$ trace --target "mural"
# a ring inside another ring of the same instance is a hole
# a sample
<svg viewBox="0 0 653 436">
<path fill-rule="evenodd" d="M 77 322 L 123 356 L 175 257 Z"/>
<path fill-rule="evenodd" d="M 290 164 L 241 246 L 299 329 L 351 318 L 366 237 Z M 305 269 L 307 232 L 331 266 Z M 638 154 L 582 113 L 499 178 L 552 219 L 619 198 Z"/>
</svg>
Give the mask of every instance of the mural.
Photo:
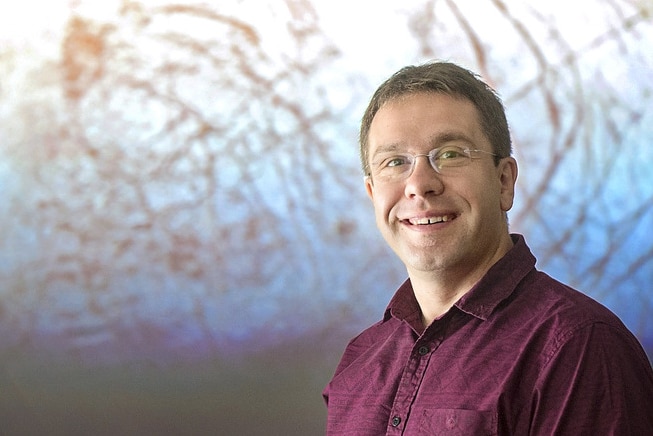
<svg viewBox="0 0 653 436">
<path fill-rule="evenodd" d="M 577 2 L 412 0 L 407 2 L 295 0 L 197 2 L 160 0 L 26 1 L 0 7 L 0 182 L 4 198 L 0 224 L 0 388 L 0 427 L 9 434 L 322 434 L 324 416 L 321 393 L 348 339 L 378 318 L 405 273 L 377 233 L 358 162 L 357 127 L 368 98 L 381 81 L 402 66 L 436 58 L 452 60 L 478 72 L 499 91 L 506 105 L 520 171 L 516 205 L 509 215 L 513 231 L 525 234 L 543 270 L 601 301 L 619 315 L 653 356 L 653 302 L 649 290 L 653 272 L 653 228 L 652 138 L 653 3 L 647 0 L 582 0 Z"/>
</svg>

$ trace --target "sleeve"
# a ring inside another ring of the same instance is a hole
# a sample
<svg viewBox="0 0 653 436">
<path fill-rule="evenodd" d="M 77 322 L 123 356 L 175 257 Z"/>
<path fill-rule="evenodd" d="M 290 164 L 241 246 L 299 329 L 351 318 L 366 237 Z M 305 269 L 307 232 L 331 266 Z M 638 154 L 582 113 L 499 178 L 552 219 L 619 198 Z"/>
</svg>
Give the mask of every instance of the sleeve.
<svg viewBox="0 0 653 436">
<path fill-rule="evenodd" d="M 627 329 L 603 323 L 592 323 L 567 334 L 559 339 L 551 351 L 544 367 L 539 376 L 532 400 L 531 435 L 613 435 L 617 436 L 653 434 L 653 372 L 650 362 L 636 338 Z"/>
</svg>

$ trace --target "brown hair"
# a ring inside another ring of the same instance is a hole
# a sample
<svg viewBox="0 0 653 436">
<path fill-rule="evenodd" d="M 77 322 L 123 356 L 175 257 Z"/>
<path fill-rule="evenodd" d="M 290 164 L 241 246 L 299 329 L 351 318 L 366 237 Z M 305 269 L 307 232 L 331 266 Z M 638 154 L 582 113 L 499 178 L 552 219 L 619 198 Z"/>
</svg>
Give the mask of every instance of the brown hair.
<svg viewBox="0 0 653 436">
<path fill-rule="evenodd" d="M 361 121 L 359 139 L 361 163 L 365 175 L 369 175 L 369 151 L 368 142 L 369 130 L 374 117 L 380 108 L 387 102 L 409 94 L 420 93 L 442 93 L 455 97 L 463 98 L 472 102 L 479 112 L 481 125 L 493 148 L 493 152 L 497 154 L 496 163 L 501 158 L 510 156 L 512 149 L 510 135 L 503 105 L 499 96 L 491 87 L 481 80 L 479 76 L 468 70 L 450 62 L 435 61 L 416 66 L 408 66 L 401 69 L 380 85 L 372 97 Z"/>
</svg>

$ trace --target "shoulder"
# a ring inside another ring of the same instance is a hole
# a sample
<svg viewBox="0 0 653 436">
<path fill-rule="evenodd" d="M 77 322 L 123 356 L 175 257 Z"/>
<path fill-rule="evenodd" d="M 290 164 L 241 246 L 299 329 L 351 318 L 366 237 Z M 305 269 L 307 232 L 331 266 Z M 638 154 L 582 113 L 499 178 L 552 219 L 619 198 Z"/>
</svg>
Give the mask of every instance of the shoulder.
<svg viewBox="0 0 653 436">
<path fill-rule="evenodd" d="M 529 273 L 515 290 L 513 303 L 519 306 L 530 306 L 533 313 L 538 319 L 547 319 L 558 321 L 561 327 L 578 328 L 593 322 L 601 322 L 619 328 L 627 329 L 618 317 L 606 307 L 591 297 L 551 277 L 545 273 L 534 269 L 530 274 Z"/>
<path fill-rule="evenodd" d="M 542 429 L 542 434 L 597 434 L 610 428 L 612 434 L 642 434 L 642 429 L 649 428 L 653 423 L 653 369 L 640 343 L 615 314 L 597 301 L 541 272 L 534 270 L 529 273 L 496 313 L 496 321 L 511 327 L 521 342 L 520 356 L 527 364 L 520 378 L 520 384 L 531 390 L 534 409 L 532 426 Z"/>
<path fill-rule="evenodd" d="M 377 360 L 382 359 L 384 355 L 388 354 L 387 350 L 391 349 L 400 354 L 406 348 L 410 348 L 415 340 L 411 337 L 412 331 L 408 325 L 391 316 L 370 326 L 351 339 L 347 345 L 342 355 L 338 366 L 336 370 L 336 375 L 355 363 L 359 364 L 370 361 L 376 362 Z"/>
<path fill-rule="evenodd" d="M 350 353 L 358 354 L 364 350 L 375 347 L 380 342 L 384 342 L 397 333 L 397 330 L 407 327 L 400 321 L 392 317 L 387 317 L 366 328 L 350 340 L 346 347 L 345 354 Z"/>
<path fill-rule="evenodd" d="M 548 360 L 560 353 L 563 347 L 569 348 L 573 343 L 578 347 L 602 347 L 609 342 L 615 350 L 626 350 L 631 357 L 634 352 L 639 359 L 646 357 L 639 342 L 623 323 L 611 310 L 587 295 L 554 279 L 541 271 L 534 270 L 528 274 L 513 294 L 513 298 L 508 307 L 513 306 L 508 312 L 527 319 L 526 325 L 534 329 L 533 333 L 545 337 L 541 356 Z"/>
</svg>

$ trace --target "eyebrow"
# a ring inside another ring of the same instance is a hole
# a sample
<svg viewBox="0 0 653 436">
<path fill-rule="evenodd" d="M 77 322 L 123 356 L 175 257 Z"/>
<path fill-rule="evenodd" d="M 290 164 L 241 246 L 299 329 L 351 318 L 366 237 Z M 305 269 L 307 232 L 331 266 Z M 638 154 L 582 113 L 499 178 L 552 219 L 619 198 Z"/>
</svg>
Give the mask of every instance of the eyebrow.
<svg viewBox="0 0 653 436">
<path fill-rule="evenodd" d="M 470 145 L 474 145 L 472 139 L 465 134 L 461 132 L 450 131 L 452 132 L 444 132 L 433 136 L 430 140 L 430 144 L 437 148 L 438 147 L 447 143 L 452 142 L 458 142 L 460 141 L 468 143 Z"/>
<path fill-rule="evenodd" d="M 441 147 L 450 142 L 464 142 L 470 145 L 475 146 L 474 142 L 466 135 L 462 132 L 450 131 L 442 132 L 432 136 L 428 142 L 431 145 L 433 149 Z M 400 143 L 396 142 L 379 146 L 373 153 L 372 158 L 380 154 L 392 153 L 402 151 L 406 151 L 404 146 Z"/>
</svg>

